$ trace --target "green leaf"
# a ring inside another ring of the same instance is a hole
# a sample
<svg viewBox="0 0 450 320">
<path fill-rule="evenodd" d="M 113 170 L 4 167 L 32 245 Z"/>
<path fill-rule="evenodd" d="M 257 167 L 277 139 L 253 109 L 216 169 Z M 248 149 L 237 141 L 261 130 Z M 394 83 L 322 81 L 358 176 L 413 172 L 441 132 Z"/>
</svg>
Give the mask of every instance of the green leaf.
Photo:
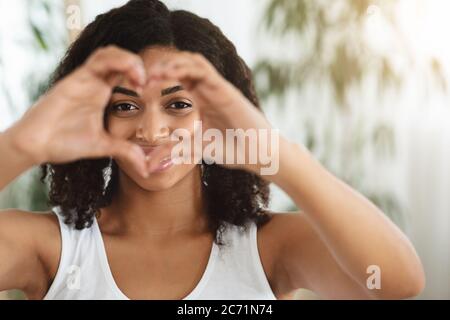
<svg viewBox="0 0 450 320">
<path fill-rule="evenodd" d="M 49 49 L 49 48 L 46 41 L 45 41 L 43 33 L 34 23 L 30 21 L 32 31 L 35 38 L 40 47 L 45 51 L 48 51 Z"/>
</svg>

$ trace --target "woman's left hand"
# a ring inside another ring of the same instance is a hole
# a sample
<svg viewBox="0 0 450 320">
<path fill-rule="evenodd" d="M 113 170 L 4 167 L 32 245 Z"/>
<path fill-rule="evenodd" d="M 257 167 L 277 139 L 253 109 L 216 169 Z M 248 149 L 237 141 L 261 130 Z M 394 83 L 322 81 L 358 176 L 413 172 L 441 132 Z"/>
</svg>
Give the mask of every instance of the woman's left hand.
<svg viewBox="0 0 450 320">
<path fill-rule="evenodd" d="M 156 81 L 167 80 L 176 80 L 180 82 L 182 86 L 192 94 L 200 110 L 203 130 L 214 128 L 220 130 L 225 138 L 226 129 L 232 129 L 255 130 L 257 134 L 260 129 L 266 129 L 267 133 L 271 133 L 273 129 L 261 111 L 254 106 L 235 86 L 226 80 L 204 56 L 198 53 L 180 52 L 171 58 L 161 62 L 148 70 L 148 79 L 149 83 Z M 244 153 L 246 159 L 244 164 L 240 163 L 225 163 L 224 165 L 228 167 L 245 169 L 252 172 L 259 173 L 262 164 L 258 155 L 257 163 L 249 163 L 248 158 L 250 150 L 248 141 L 241 141 L 243 148 L 236 147 L 235 151 L 239 154 Z M 225 146 L 227 141 L 225 141 L 223 153 L 226 153 Z M 256 145 L 259 145 L 260 138 L 258 137 Z M 263 148 L 267 148 L 267 142 L 263 142 L 266 144 Z"/>
</svg>

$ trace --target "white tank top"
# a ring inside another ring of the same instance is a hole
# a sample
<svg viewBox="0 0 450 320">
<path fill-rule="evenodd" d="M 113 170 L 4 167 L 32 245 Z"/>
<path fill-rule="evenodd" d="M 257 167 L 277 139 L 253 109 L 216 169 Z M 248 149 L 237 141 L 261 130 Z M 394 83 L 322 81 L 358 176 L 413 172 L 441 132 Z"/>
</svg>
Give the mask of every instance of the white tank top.
<svg viewBox="0 0 450 320">
<path fill-rule="evenodd" d="M 255 223 L 251 223 L 245 232 L 239 227 L 229 224 L 223 235 L 224 247 L 213 243 L 209 259 L 205 270 L 200 280 L 196 286 L 184 299 L 193 299 L 210 300 L 221 299 L 225 300 L 238 299 L 272 300 L 276 299 L 267 279 L 261 262 L 257 246 L 257 227 Z M 75 300 L 79 299 L 86 300 L 94 299 L 99 300 L 115 299 L 120 300 L 129 299 L 116 284 L 109 266 L 100 228 L 95 218 L 91 227 L 79 230 L 64 223 L 64 218 L 60 215 L 59 208 L 55 206 L 53 210 L 57 215 L 61 232 L 62 250 L 58 269 L 53 282 L 44 298 L 48 300 L 52 299 L 61 300 L 66 299 Z"/>
</svg>

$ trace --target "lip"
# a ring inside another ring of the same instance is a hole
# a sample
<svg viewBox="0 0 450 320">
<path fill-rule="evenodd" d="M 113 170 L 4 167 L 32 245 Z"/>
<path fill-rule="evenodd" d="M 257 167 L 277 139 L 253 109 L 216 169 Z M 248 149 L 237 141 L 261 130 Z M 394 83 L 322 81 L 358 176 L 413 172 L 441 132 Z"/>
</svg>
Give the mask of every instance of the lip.
<svg viewBox="0 0 450 320">
<path fill-rule="evenodd" d="M 165 157 L 165 158 L 161 160 L 157 168 L 154 169 L 153 172 L 161 172 L 166 170 L 173 166 L 174 163 L 170 157 Z"/>
<path fill-rule="evenodd" d="M 149 161 L 159 161 L 156 159 L 161 159 L 158 163 L 154 165 L 158 166 L 151 171 L 153 172 L 160 172 L 164 171 L 168 169 L 174 165 L 174 163 L 171 158 L 170 154 L 172 146 L 170 144 L 150 145 L 145 145 L 141 144 L 140 146 L 146 156 L 149 156 L 151 160 Z"/>
</svg>

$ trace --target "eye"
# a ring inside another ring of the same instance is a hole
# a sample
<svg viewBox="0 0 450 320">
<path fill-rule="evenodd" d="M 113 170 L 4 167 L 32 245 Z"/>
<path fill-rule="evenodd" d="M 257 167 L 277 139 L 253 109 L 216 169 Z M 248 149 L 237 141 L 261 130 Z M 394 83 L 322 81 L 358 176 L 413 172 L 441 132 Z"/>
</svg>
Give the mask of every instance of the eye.
<svg viewBox="0 0 450 320">
<path fill-rule="evenodd" d="M 140 109 L 139 108 L 132 104 L 128 103 L 120 103 L 115 105 L 114 105 L 111 107 L 112 111 L 119 112 L 128 112 L 136 110 Z"/>
<path fill-rule="evenodd" d="M 192 107 L 192 104 L 185 102 L 181 101 L 178 101 L 168 104 L 167 108 L 169 109 L 176 110 L 180 110 L 187 109 Z"/>
</svg>

